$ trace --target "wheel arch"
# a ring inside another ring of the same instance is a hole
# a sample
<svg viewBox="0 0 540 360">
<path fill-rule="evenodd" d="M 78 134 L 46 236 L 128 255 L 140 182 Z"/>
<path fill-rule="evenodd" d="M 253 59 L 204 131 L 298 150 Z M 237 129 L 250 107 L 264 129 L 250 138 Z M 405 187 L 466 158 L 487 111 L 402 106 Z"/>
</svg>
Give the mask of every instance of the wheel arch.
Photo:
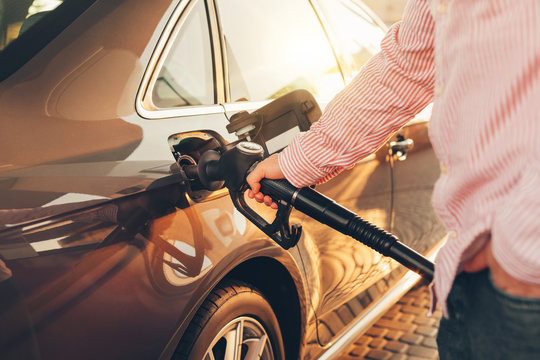
<svg viewBox="0 0 540 360">
<path fill-rule="evenodd" d="M 284 343 L 287 358 L 294 359 L 299 358 L 301 346 L 302 335 L 305 331 L 303 320 L 306 312 L 301 305 L 298 288 L 293 278 L 285 266 L 275 259 L 266 257 L 259 257 L 250 259 L 240 264 L 227 274 L 223 280 L 233 279 L 244 281 L 254 286 L 266 297 L 273 309 L 280 325 Z"/>
<path fill-rule="evenodd" d="M 273 244 L 269 247 L 258 243 L 248 247 L 241 253 L 252 255 L 244 257 L 238 253 L 230 254 L 231 259 L 222 261 L 229 265 L 216 271 L 217 277 L 210 275 L 206 283 L 207 290 L 190 308 L 167 344 L 158 359 L 162 360 L 171 359 L 175 350 L 179 344 L 195 314 L 202 305 L 207 296 L 217 287 L 224 282 L 230 280 L 237 280 L 246 282 L 258 289 L 268 301 L 272 307 L 278 320 L 282 333 L 287 359 L 300 358 L 304 346 L 303 341 L 306 331 L 306 322 L 309 310 L 308 295 L 303 285 L 303 272 L 290 254 Z"/>
</svg>

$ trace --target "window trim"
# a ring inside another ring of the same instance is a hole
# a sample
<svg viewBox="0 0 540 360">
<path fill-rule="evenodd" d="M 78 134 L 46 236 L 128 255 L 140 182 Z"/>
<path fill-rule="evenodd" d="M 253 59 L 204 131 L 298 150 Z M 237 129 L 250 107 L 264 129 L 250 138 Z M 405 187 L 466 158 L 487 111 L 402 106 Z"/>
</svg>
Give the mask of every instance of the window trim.
<svg viewBox="0 0 540 360">
<path fill-rule="evenodd" d="M 212 1 L 204 0 L 186 0 L 180 1 L 167 23 L 150 59 L 136 97 L 136 110 L 141 117 L 149 119 L 157 119 L 223 113 L 225 109 L 220 105 L 224 100 L 222 63 L 219 39 L 217 37 L 217 23 Z M 161 108 L 155 105 L 152 100 L 152 91 L 155 85 L 160 71 L 187 17 L 197 1 L 204 1 L 209 23 L 210 42 L 213 64 L 212 64 L 215 98 L 215 104 L 205 105 L 196 105 L 173 108 Z"/>
<path fill-rule="evenodd" d="M 319 0 L 309 0 L 313 7 L 323 27 L 331 45 L 334 51 L 334 55 L 339 65 L 343 77 L 346 83 L 350 82 L 354 76 L 347 65 L 343 63 L 343 60 L 340 55 L 342 53 L 346 51 L 339 47 L 339 41 L 337 41 L 337 37 L 334 32 L 327 19 L 328 15 L 322 9 L 319 3 Z M 370 8 L 361 1 L 349 0 L 344 0 L 358 7 L 368 15 L 374 23 L 382 29 L 386 33 L 389 29 Z"/>
<path fill-rule="evenodd" d="M 226 44 L 224 34 L 221 23 L 221 14 L 219 13 L 218 6 L 215 0 L 208 0 L 211 2 L 213 11 L 214 18 L 216 22 L 216 37 L 219 42 L 220 55 L 221 59 L 221 68 L 222 80 L 223 98 L 221 103 L 229 103 L 231 98 L 230 94 L 230 90 L 229 75 Z"/>
<path fill-rule="evenodd" d="M 327 41 L 332 51 L 335 60 L 341 75 L 343 83 L 346 84 L 347 80 L 343 65 L 336 47 L 337 41 L 336 43 L 335 39 L 329 31 L 330 27 L 329 27 L 325 17 L 324 16 L 323 12 L 317 3 L 312 0 L 308 0 L 315 15 L 316 16 L 323 31 Z"/>
</svg>

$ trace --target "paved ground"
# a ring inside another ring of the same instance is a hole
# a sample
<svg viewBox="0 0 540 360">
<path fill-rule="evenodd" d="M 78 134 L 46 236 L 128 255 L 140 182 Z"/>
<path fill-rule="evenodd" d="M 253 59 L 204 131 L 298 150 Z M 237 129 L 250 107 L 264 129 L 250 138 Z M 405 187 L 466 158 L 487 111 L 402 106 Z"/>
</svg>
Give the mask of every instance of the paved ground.
<svg viewBox="0 0 540 360">
<path fill-rule="evenodd" d="M 435 339 L 441 314 L 440 308 L 436 310 L 432 317 L 426 317 L 430 302 L 430 295 L 426 285 L 414 288 L 408 293 L 381 318 L 374 326 L 358 339 L 338 360 L 356 360 L 361 359 L 390 360 L 415 360 L 438 359 L 438 354 Z"/>
</svg>

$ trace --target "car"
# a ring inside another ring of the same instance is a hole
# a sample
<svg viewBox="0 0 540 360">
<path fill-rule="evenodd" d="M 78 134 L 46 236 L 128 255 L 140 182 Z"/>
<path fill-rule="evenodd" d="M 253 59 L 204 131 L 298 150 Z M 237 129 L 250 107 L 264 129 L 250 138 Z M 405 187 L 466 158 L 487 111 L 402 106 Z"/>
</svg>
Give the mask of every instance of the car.
<svg viewBox="0 0 540 360">
<path fill-rule="evenodd" d="M 209 189 L 196 180 L 186 179 L 182 166 L 195 165 L 208 150 L 219 150 L 247 136 L 227 128 L 237 113 L 254 111 L 292 91 L 304 89 L 312 93 L 322 107 L 357 74 L 363 64 L 377 51 L 386 28 L 361 2 L 354 0 L 226 0 L 64 0 L 0 0 L 0 261 L 0 351 L 3 359 L 316 359 L 327 359 L 340 353 L 418 280 L 397 263 L 295 211 L 290 221 L 304 225 L 299 244 L 285 251 L 237 211 L 225 188 Z M 440 169 L 428 138 L 429 109 L 393 135 L 384 146 L 318 190 L 390 232 L 421 253 L 432 257 L 444 239 L 445 230 L 431 208 L 430 196 Z M 300 129 L 292 128 L 268 152 L 278 151 Z M 264 216 L 272 216 L 272 210 L 253 201 L 249 205 Z"/>
</svg>

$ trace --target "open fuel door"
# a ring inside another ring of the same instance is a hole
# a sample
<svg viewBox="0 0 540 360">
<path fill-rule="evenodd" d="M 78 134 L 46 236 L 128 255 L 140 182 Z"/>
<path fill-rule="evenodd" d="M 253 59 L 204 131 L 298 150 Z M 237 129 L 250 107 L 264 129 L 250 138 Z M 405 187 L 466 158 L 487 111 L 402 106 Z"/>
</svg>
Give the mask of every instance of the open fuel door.
<svg viewBox="0 0 540 360">
<path fill-rule="evenodd" d="M 280 151 L 290 143 L 296 134 L 302 131 L 306 131 L 310 128 L 311 124 L 318 120 L 321 115 L 321 111 L 316 100 L 311 93 L 306 90 L 301 89 L 289 93 L 277 99 L 263 107 L 251 113 L 244 111 L 237 113 L 231 117 L 230 123 L 227 127 L 228 133 L 236 133 L 239 139 L 245 139 L 260 144 L 263 148 L 266 156 Z"/>
</svg>

